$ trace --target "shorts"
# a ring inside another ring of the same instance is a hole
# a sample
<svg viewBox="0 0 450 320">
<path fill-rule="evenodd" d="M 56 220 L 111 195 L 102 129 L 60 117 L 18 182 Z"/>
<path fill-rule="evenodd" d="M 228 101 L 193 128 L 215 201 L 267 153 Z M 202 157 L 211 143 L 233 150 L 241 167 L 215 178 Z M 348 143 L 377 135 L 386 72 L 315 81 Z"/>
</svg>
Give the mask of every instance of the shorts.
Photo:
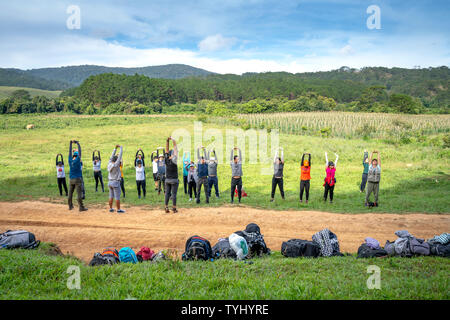
<svg viewBox="0 0 450 320">
<path fill-rule="evenodd" d="M 109 198 L 111 199 L 120 200 L 121 191 L 120 188 L 120 182 L 118 181 L 109 181 L 108 185 L 109 189 Z"/>
</svg>

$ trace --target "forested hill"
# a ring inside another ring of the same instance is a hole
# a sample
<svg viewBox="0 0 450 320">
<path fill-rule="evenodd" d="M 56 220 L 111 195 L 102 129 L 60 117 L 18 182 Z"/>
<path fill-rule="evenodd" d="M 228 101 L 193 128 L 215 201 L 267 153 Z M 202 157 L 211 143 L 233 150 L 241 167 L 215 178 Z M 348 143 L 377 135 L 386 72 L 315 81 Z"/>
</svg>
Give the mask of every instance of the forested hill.
<svg viewBox="0 0 450 320">
<path fill-rule="evenodd" d="M 0 68 L 0 86 L 19 87 L 23 87 L 39 89 L 46 90 L 62 90 L 72 87 L 67 83 L 55 80 L 51 80 L 32 75 L 25 71 L 17 69 L 4 69 Z"/>
<path fill-rule="evenodd" d="M 90 76 L 107 73 L 131 75 L 138 74 L 153 78 L 178 79 L 187 77 L 206 76 L 214 73 L 202 69 L 180 64 L 169 64 L 171 65 L 154 66 L 131 68 L 110 67 L 91 65 L 71 66 L 56 68 L 50 68 L 34 69 L 26 71 L 28 74 L 50 80 L 55 80 L 68 83 L 72 86 L 77 86 Z"/>
<path fill-rule="evenodd" d="M 81 86 L 66 93 L 91 102 L 95 104 L 105 105 L 122 101 L 152 102 L 181 103 L 195 103 L 203 99 L 237 102 L 243 102 L 258 98 L 269 99 L 276 97 L 283 97 L 291 99 L 313 92 L 326 97 L 332 98 L 339 103 L 347 103 L 358 100 L 365 95 L 368 101 L 385 101 L 388 95 L 399 93 L 408 95 L 421 100 L 425 107 L 448 107 L 450 103 L 449 85 L 450 73 L 447 67 L 426 69 L 407 69 L 367 68 L 360 70 L 354 70 L 346 68 L 328 72 L 294 74 L 283 72 L 255 73 L 246 73 L 241 76 L 235 75 L 213 75 L 203 78 L 188 78 L 176 80 L 153 79 L 143 76 L 130 76 L 106 74 L 90 77 Z M 368 92 L 367 88 L 376 88 Z"/>
</svg>

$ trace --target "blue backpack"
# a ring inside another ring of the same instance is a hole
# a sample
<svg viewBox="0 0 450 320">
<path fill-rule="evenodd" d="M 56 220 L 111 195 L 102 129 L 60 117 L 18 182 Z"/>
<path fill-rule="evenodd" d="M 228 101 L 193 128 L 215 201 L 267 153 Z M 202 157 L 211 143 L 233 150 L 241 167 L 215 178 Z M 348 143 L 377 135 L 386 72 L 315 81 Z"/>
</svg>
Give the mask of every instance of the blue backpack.
<svg viewBox="0 0 450 320">
<path fill-rule="evenodd" d="M 138 261 L 137 257 L 134 251 L 129 247 L 125 247 L 121 249 L 120 248 L 119 255 L 120 262 L 127 263 L 131 262 L 132 264 L 137 263 Z"/>
</svg>

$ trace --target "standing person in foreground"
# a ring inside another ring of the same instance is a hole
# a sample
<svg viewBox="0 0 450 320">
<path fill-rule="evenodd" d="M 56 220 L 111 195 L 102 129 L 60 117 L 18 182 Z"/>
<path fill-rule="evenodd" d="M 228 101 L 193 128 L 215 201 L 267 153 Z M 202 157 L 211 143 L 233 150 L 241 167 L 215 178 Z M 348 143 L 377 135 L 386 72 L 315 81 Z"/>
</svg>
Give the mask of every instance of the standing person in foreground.
<svg viewBox="0 0 450 320">
<path fill-rule="evenodd" d="M 378 203 L 379 185 L 381 174 L 381 154 L 377 151 L 373 151 L 370 157 L 370 161 L 371 165 L 370 165 L 368 170 L 367 187 L 365 199 L 365 205 L 368 206 L 369 202 L 369 198 L 372 192 L 374 193 L 374 206 L 378 207 Z M 378 160 L 372 157 L 375 152 L 378 156 Z"/>
<path fill-rule="evenodd" d="M 338 155 L 335 153 L 336 158 L 334 164 L 332 161 L 328 161 L 327 151 L 326 153 L 325 151 L 326 167 L 326 176 L 324 180 L 324 188 L 325 186 L 324 195 L 324 201 L 327 201 L 328 192 L 330 196 L 330 203 L 333 203 L 334 189 L 336 182 L 335 175 L 338 158 Z"/>
<path fill-rule="evenodd" d="M 73 193 L 76 188 L 77 194 L 77 198 L 80 212 L 89 210 L 84 207 L 82 197 L 82 186 L 81 151 L 81 147 L 78 141 L 74 140 L 71 140 L 69 150 L 69 161 L 70 171 L 69 175 L 70 179 L 69 184 L 69 191 L 68 200 L 69 210 L 72 210 L 74 208 L 72 198 L 73 200 Z M 72 153 L 72 143 L 77 143 L 78 149 Z"/>
<path fill-rule="evenodd" d="M 68 190 L 66 182 L 65 174 L 64 163 L 62 154 L 58 154 L 56 157 L 56 161 L 57 179 L 58 187 L 60 195 L 61 197 L 62 195 L 62 187 L 64 187 L 65 195 L 68 196 Z M 59 160 L 59 155 L 61 158 L 60 162 Z"/>
<path fill-rule="evenodd" d="M 168 137 L 166 143 L 166 151 L 164 155 L 165 165 L 166 169 L 165 180 L 165 212 L 168 213 L 170 212 L 168 208 L 169 199 L 172 198 L 172 209 L 173 213 L 178 212 L 176 207 L 177 195 L 178 185 L 179 187 L 178 172 L 177 162 L 178 152 L 176 142 L 172 137 Z M 169 151 L 169 143 L 171 139 L 173 142 L 173 149 Z"/>
<path fill-rule="evenodd" d="M 277 185 L 278 185 L 282 199 L 284 200 L 285 198 L 284 194 L 283 181 L 284 158 L 284 152 L 283 148 L 279 148 L 281 149 L 281 157 L 278 157 L 278 150 L 276 151 L 274 159 L 274 174 L 272 180 L 272 185 L 271 200 L 269 201 L 273 202 L 274 201 L 274 197 Z"/>
<path fill-rule="evenodd" d="M 183 179 L 184 193 L 187 194 L 188 194 L 188 171 L 187 166 L 189 165 L 190 161 L 190 152 L 184 152 L 183 157 Z"/>
<path fill-rule="evenodd" d="M 138 194 L 138 198 L 141 199 L 141 187 L 144 199 L 146 196 L 146 186 L 145 165 L 145 156 L 141 148 L 139 148 L 136 154 L 135 161 L 136 178 L 136 182 Z"/>
<path fill-rule="evenodd" d="M 117 200 L 116 201 L 117 213 L 124 213 L 125 211 L 120 208 L 120 199 L 121 191 L 120 187 L 121 175 L 120 165 L 122 160 L 123 152 L 123 147 L 117 144 L 112 153 L 107 167 L 108 171 L 108 177 L 109 199 L 109 211 L 114 213 L 113 204 L 113 199 Z M 118 147 L 120 150 L 118 157 L 116 154 Z"/>
<path fill-rule="evenodd" d="M 234 194 L 237 186 L 237 190 L 239 203 L 241 202 L 242 192 L 242 156 L 241 149 L 236 147 L 233 147 L 235 148 L 231 150 L 230 160 L 230 164 L 232 172 L 231 187 L 231 203 L 234 203 Z M 239 151 L 239 156 L 235 155 L 234 154 L 235 149 Z"/>
<path fill-rule="evenodd" d="M 305 191 L 306 197 L 306 204 L 308 203 L 309 197 L 310 183 L 311 177 L 310 173 L 311 167 L 311 154 L 309 153 L 305 153 L 302 155 L 301 166 L 300 187 L 300 203 L 304 202 L 303 201 L 303 194 Z M 308 155 L 308 160 L 305 160 L 305 155 Z"/>
<path fill-rule="evenodd" d="M 188 191 L 190 199 L 188 200 L 191 202 L 193 198 L 197 198 L 197 191 L 196 187 L 198 182 L 198 173 L 195 165 L 193 161 L 191 161 L 186 167 L 188 170 Z"/>
<path fill-rule="evenodd" d="M 208 165 L 205 158 L 207 157 L 206 153 L 206 149 L 202 146 L 201 148 L 197 148 L 197 156 L 198 160 L 197 169 L 198 174 L 197 191 L 197 196 L 196 203 L 199 204 L 200 202 L 200 198 L 202 185 L 204 186 L 206 201 L 206 203 L 209 203 L 208 179 Z M 200 157 L 200 149 L 202 149 L 203 154 Z"/>
<path fill-rule="evenodd" d="M 123 165 L 123 159 L 121 159 L 120 166 L 120 176 L 121 174 L 120 183 L 120 187 L 122 191 L 124 199 L 126 195 L 125 192 L 124 180 Z"/>
<path fill-rule="evenodd" d="M 101 184 L 102 192 L 104 192 L 104 185 L 102 177 L 101 166 L 101 160 L 100 151 L 94 149 L 93 156 L 93 168 L 95 183 L 95 191 L 98 192 L 98 187 L 99 181 Z M 96 151 L 98 152 L 98 156 L 94 155 Z"/>
<path fill-rule="evenodd" d="M 208 163 L 208 196 L 211 197 L 212 186 L 213 187 L 214 186 L 216 198 L 220 198 L 219 192 L 217 171 L 218 163 L 217 157 L 215 149 L 213 149 L 212 152 L 208 151 L 207 159 Z"/>
<path fill-rule="evenodd" d="M 362 165 L 363 163 L 362 183 L 361 181 L 360 190 L 361 193 L 365 191 L 365 189 L 367 181 L 368 176 L 369 164 L 368 154 L 367 150 L 364 150 L 364 155 Z"/>
</svg>

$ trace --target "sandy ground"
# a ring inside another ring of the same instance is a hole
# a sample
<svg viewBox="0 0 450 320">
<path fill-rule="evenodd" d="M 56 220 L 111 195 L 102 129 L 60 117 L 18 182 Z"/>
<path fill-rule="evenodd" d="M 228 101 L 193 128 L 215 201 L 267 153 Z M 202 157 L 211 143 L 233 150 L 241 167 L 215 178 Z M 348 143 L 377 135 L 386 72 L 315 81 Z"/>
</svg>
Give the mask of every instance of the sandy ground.
<svg viewBox="0 0 450 320">
<path fill-rule="evenodd" d="M 154 250 L 175 249 L 180 255 L 183 251 L 186 239 L 195 234 L 205 237 L 214 245 L 219 237 L 226 237 L 235 231 L 244 229 L 248 223 L 255 222 L 260 226 L 268 246 L 273 250 L 279 251 L 283 241 L 293 238 L 310 239 L 315 232 L 327 227 L 337 234 L 343 252 L 355 252 L 366 236 L 377 238 L 383 246 L 386 240 L 395 240 L 394 231 L 404 228 L 417 237 L 428 238 L 450 230 L 450 215 L 416 214 L 341 214 L 311 211 L 279 211 L 263 210 L 241 206 L 228 206 L 217 208 L 206 208 L 180 209 L 177 214 L 167 214 L 160 210 L 153 210 L 143 207 L 128 207 L 125 214 L 110 213 L 103 208 L 91 208 L 86 212 L 80 213 L 77 209 L 69 211 L 66 205 L 34 201 L 23 202 L 0 202 L 0 233 L 9 229 L 25 229 L 34 233 L 39 240 L 56 243 L 64 253 L 69 253 L 78 257 L 87 262 L 91 259 L 94 253 L 108 246 L 119 248 L 126 246 L 136 249 L 146 245 Z"/>
</svg>

